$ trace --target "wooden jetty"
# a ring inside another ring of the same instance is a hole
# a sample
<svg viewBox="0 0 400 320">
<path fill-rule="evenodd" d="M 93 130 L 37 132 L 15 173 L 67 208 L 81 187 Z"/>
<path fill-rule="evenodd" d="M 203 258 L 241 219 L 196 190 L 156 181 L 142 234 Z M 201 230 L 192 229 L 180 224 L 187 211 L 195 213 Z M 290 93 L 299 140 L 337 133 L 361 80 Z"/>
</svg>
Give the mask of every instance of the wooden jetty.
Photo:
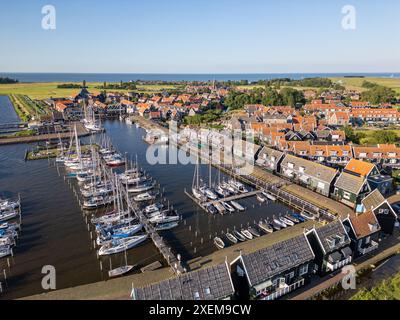
<svg viewBox="0 0 400 320">
<path fill-rule="evenodd" d="M 131 200 L 131 199 L 125 185 L 124 185 L 118 180 L 120 185 L 118 186 L 121 191 L 122 195 L 125 200 L 128 207 L 129 211 L 134 213 L 134 215 L 138 218 L 140 223 L 144 226 L 146 232 L 152 240 L 155 245 L 158 249 L 174 272 L 176 275 L 181 274 L 185 272 L 185 270 L 182 266 L 181 262 L 172 252 L 171 248 L 167 246 L 164 240 L 158 233 L 154 227 L 143 213 L 135 202 Z M 108 180 L 115 184 L 115 180 L 113 171 L 102 160 L 101 165 L 104 173 L 106 173 Z"/>
</svg>

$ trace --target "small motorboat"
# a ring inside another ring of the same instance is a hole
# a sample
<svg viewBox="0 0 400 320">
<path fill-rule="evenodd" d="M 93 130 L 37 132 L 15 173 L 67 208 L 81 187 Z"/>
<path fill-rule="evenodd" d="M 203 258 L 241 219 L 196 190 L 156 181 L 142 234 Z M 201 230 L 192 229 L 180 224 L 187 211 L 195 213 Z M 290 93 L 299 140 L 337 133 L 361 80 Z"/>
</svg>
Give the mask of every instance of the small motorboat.
<svg viewBox="0 0 400 320">
<path fill-rule="evenodd" d="M 241 193 L 247 193 L 248 191 L 243 184 L 238 181 L 234 180 L 231 180 L 229 183 L 232 187 Z"/>
<path fill-rule="evenodd" d="M 157 197 L 156 196 L 147 192 L 146 193 L 140 194 L 134 197 L 134 201 L 139 202 L 141 202 L 153 200 Z"/>
<path fill-rule="evenodd" d="M 17 209 L 20 207 L 20 202 L 18 201 L 12 201 L 7 199 L 5 200 L 0 200 L 0 211 L 5 211 Z"/>
<path fill-rule="evenodd" d="M 258 227 L 266 233 L 270 233 L 274 232 L 273 228 L 268 224 L 261 221 L 258 223 Z"/>
<path fill-rule="evenodd" d="M 261 236 L 259 232 L 253 227 L 249 227 L 247 230 L 255 237 L 259 237 Z"/>
<path fill-rule="evenodd" d="M 289 214 L 286 214 L 284 217 L 289 220 L 296 224 L 300 222 L 300 220 Z"/>
<path fill-rule="evenodd" d="M 237 239 L 238 240 L 241 242 L 242 242 L 246 241 L 246 237 L 243 234 L 236 230 L 233 230 L 233 234 Z"/>
<path fill-rule="evenodd" d="M 155 228 L 157 231 L 164 231 L 172 229 L 178 226 L 179 224 L 179 222 L 170 222 L 172 223 L 168 223 L 158 224 L 156 225 Z"/>
<path fill-rule="evenodd" d="M 295 224 L 294 222 L 284 217 L 279 217 L 279 220 L 283 223 L 288 226 L 294 226 Z"/>
<path fill-rule="evenodd" d="M 142 230 L 143 226 L 140 224 L 135 225 L 129 226 L 119 227 L 112 230 L 112 238 L 126 238 L 131 237 L 137 233 Z"/>
<path fill-rule="evenodd" d="M 307 220 L 315 220 L 316 218 L 315 216 L 304 211 L 300 213 L 301 216 Z"/>
<path fill-rule="evenodd" d="M 292 213 L 291 216 L 292 216 L 296 219 L 298 219 L 300 223 L 304 222 L 307 220 L 299 214 L 295 213 Z"/>
<path fill-rule="evenodd" d="M 268 199 L 274 202 L 277 200 L 276 197 L 266 192 L 262 192 L 262 195 Z"/>
<path fill-rule="evenodd" d="M 214 244 L 220 249 L 221 249 L 225 248 L 225 244 L 223 240 L 221 238 L 217 237 L 215 237 L 214 240 Z"/>
<path fill-rule="evenodd" d="M 218 212 L 223 215 L 226 211 L 225 207 L 220 203 L 218 202 L 217 201 L 214 205 Z"/>
<path fill-rule="evenodd" d="M 131 265 L 127 265 L 125 266 L 124 266 L 108 271 L 109 278 L 113 278 L 118 277 L 124 275 L 128 273 L 136 267 L 137 266 Z"/>
<path fill-rule="evenodd" d="M 215 205 L 210 204 L 206 206 L 207 213 L 208 212 L 212 214 L 217 214 L 218 212 L 218 210 L 213 206 Z"/>
<path fill-rule="evenodd" d="M 147 206 L 144 208 L 144 212 L 148 214 L 149 213 L 155 212 L 160 210 L 165 206 L 161 203 L 157 203 L 155 204 L 154 204 Z"/>
<path fill-rule="evenodd" d="M 259 202 L 262 203 L 266 202 L 266 200 L 261 194 L 257 194 L 257 196 L 256 197 Z"/>
<path fill-rule="evenodd" d="M 282 228 L 286 228 L 288 226 L 278 218 L 274 218 L 273 221 L 274 223 Z"/>
<path fill-rule="evenodd" d="M 235 209 L 230 205 L 226 202 L 222 201 L 221 203 L 227 211 L 231 213 L 235 212 Z"/>
<path fill-rule="evenodd" d="M 231 242 L 234 244 L 236 244 L 238 241 L 238 239 L 230 233 L 226 233 L 226 238 Z"/>
<path fill-rule="evenodd" d="M 252 240 L 253 239 L 253 235 L 246 229 L 243 229 L 240 231 L 243 235 L 244 236 L 249 240 Z"/>
<path fill-rule="evenodd" d="M 230 201 L 230 203 L 236 210 L 240 211 L 244 211 L 245 209 L 244 207 L 237 202 L 235 201 Z"/>
</svg>

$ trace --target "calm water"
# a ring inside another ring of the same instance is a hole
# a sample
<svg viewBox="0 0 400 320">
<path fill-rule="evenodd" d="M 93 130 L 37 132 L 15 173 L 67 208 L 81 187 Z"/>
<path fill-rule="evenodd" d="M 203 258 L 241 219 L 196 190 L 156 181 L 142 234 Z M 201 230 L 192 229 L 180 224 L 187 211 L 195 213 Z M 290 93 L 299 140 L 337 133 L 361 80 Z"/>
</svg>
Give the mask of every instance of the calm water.
<svg viewBox="0 0 400 320">
<path fill-rule="evenodd" d="M 311 77 L 338 77 L 350 75 L 357 76 L 390 77 L 400 77 L 400 73 L 312 73 L 278 73 L 268 74 L 264 73 L 256 74 L 148 74 L 122 73 L 35 73 L 0 73 L 0 76 L 8 77 L 19 80 L 21 82 L 80 82 L 84 80 L 91 82 L 114 82 L 136 80 L 161 81 L 205 81 L 214 80 L 223 81 L 234 80 L 238 81 L 242 80 L 255 81 L 276 78 L 286 78 L 299 79 Z"/>
<path fill-rule="evenodd" d="M 86 222 L 73 191 L 62 175 L 62 168 L 58 169 L 46 160 L 23 162 L 24 151 L 31 146 L 25 145 L 0 146 L 0 196 L 11 197 L 21 194 L 23 209 L 23 227 L 21 236 L 11 261 L 11 271 L 7 268 L 5 258 L 0 263 L 0 271 L 7 269 L 9 292 L 1 298 L 15 298 L 42 292 L 41 285 L 41 270 L 44 265 L 54 265 L 57 271 L 57 289 L 104 280 L 110 265 L 114 268 L 124 263 L 123 255 L 113 256 L 111 261 L 107 258 L 102 258 L 103 271 L 100 271 L 100 262 L 91 246 L 92 242 L 87 227 Z M 105 125 L 108 133 L 116 147 L 122 152 L 135 159 L 136 155 L 141 166 L 161 184 L 165 191 L 164 195 L 184 219 L 178 228 L 164 233 L 163 236 L 176 253 L 181 253 L 184 262 L 200 255 L 206 255 L 216 250 L 211 239 L 222 231 L 243 225 L 252 224 L 262 218 L 285 212 L 290 209 L 278 203 L 259 205 L 254 198 L 239 201 L 249 209 L 244 213 L 236 213 L 224 216 L 212 216 L 199 209 L 184 193 L 184 188 L 191 189 L 194 169 L 194 165 L 148 165 L 145 156 L 148 145 L 142 140 L 144 130 L 115 121 L 107 121 Z M 161 258 L 151 241 L 128 252 L 128 263 L 144 266 Z M 208 180 L 208 167 L 204 165 L 201 169 L 203 178 Z M 217 179 L 217 171 L 212 169 L 213 179 Z"/>
<path fill-rule="evenodd" d="M 0 124 L 7 123 L 19 122 L 20 119 L 16 113 L 8 96 L 0 95 Z"/>
</svg>

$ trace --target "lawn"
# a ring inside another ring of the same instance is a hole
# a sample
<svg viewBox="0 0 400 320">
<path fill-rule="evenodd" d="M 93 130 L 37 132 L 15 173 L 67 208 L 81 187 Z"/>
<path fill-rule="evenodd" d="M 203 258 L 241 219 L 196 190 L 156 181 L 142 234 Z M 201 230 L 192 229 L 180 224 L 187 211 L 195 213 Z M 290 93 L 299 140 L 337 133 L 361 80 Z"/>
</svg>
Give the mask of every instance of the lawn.
<svg viewBox="0 0 400 320">
<path fill-rule="evenodd" d="M 365 136 L 360 139 L 360 145 L 373 145 L 377 144 L 373 137 L 374 132 L 381 131 L 383 130 L 381 129 L 367 129 L 361 130 L 363 129 L 357 129 L 359 130 L 354 130 L 355 133 L 358 134 Z M 400 130 L 393 129 L 388 129 L 388 131 L 392 131 L 396 133 L 400 140 Z"/>
<path fill-rule="evenodd" d="M 73 96 L 79 93 L 80 89 L 60 89 L 56 87 L 62 83 L 19 83 L 17 84 L 0 84 L 0 95 L 17 94 L 26 95 L 33 99 L 44 99 L 52 97 L 68 97 Z M 177 86 L 167 85 L 140 85 L 136 88 L 142 93 L 158 93 L 165 90 L 177 89 Z M 88 89 L 91 93 L 95 94 L 99 94 L 102 89 L 95 88 L 104 84 L 102 83 L 87 83 Z M 129 91 L 127 90 L 114 89 L 116 90 L 106 90 L 107 92 L 111 92 L 115 91 L 123 93 L 127 93 Z"/>
</svg>

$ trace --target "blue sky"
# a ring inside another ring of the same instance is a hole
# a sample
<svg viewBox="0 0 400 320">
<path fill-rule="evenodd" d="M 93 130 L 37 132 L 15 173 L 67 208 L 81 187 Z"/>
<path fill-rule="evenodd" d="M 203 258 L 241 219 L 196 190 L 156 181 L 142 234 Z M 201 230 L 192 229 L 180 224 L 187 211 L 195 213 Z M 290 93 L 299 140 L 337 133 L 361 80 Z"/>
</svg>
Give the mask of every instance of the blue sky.
<svg viewBox="0 0 400 320">
<path fill-rule="evenodd" d="M 15 0 L 0 2 L 0 72 L 108 72 L 145 73 L 268 73 L 291 72 L 400 72 L 400 42 L 398 38 L 400 27 L 400 1 L 396 0 L 223 0 L 118 0 L 111 1 L 90 0 Z M 57 29 L 50 31 L 41 29 L 41 7 L 48 4 L 55 5 Z M 342 7 L 348 4 L 355 6 L 357 13 L 357 30 L 342 30 Z"/>
</svg>

